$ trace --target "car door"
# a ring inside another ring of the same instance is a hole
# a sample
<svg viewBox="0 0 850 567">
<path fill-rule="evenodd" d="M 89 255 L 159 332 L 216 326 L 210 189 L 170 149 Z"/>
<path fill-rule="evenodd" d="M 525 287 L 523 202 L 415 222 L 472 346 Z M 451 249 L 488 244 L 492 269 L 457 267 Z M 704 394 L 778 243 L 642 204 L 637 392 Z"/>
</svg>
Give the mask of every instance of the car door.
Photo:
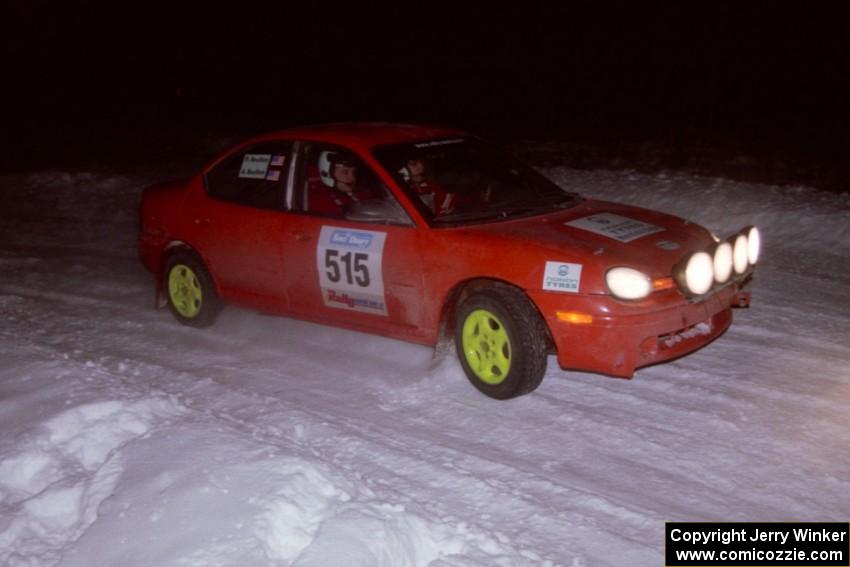
<svg viewBox="0 0 850 567">
<path fill-rule="evenodd" d="M 311 209 L 311 203 L 320 202 L 317 194 L 330 188 L 321 181 L 320 163 L 323 152 L 347 150 L 320 144 L 303 144 L 299 170 L 295 177 L 293 210 L 289 215 L 283 256 L 288 265 L 297 265 L 299 269 L 286 272 L 286 279 L 291 311 L 306 317 L 336 324 L 391 334 L 402 334 L 412 338 L 421 335 L 423 274 L 421 265 L 419 233 L 413 223 L 377 175 L 360 158 L 352 157 L 358 172 L 358 182 L 375 198 L 362 202 L 359 212 L 338 213 Z M 375 211 L 391 211 L 383 218 L 375 217 Z"/>
<path fill-rule="evenodd" d="M 289 140 L 263 143 L 240 149 L 211 168 L 204 177 L 204 196 L 196 209 L 196 219 L 199 247 L 217 280 L 222 294 L 233 301 L 277 309 L 285 309 L 288 302 L 283 273 L 282 243 L 285 223 L 285 197 L 293 145 Z"/>
</svg>

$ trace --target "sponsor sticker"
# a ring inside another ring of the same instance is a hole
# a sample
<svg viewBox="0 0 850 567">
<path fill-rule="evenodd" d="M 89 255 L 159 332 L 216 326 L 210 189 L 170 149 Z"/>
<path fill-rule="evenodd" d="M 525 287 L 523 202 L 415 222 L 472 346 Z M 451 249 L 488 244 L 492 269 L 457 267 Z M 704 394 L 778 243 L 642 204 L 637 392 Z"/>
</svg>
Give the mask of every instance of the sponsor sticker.
<svg viewBox="0 0 850 567">
<path fill-rule="evenodd" d="M 599 213 L 564 223 L 566 226 L 570 226 L 614 239 L 621 242 L 630 242 L 643 236 L 663 231 L 662 227 L 611 213 Z"/>
<path fill-rule="evenodd" d="M 270 165 L 274 167 L 281 167 L 284 165 L 286 156 L 281 154 L 278 154 L 273 156 L 271 160 Z"/>
<path fill-rule="evenodd" d="M 258 179 L 265 179 L 271 159 L 271 154 L 246 154 L 244 155 L 239 174 L 239 178 Z"/>
<path fill-rule="evenodd" d="M 330 234 L 330 242 L 332 245 L 363 250 L 370 249 L 375 233 L 368 231 L 360 231 L 344 229 L 334 229 Z"/>
<path fill-rule="evenodd" d="M 580 292 L 580 285 L 582 268 L 582 264 L 568 263 L 552 261 L 547 261 L 544 272 L 543 283 L 543 289 L 546 290 L 576 293 Z"/>
<path fill-rule="evenodd" d="M 281 171 L 277 169 L 272 169 L 270 170 L 269 170 L 265 178 L 266 180 L 273 181 L 278 181 L 280 178 Z"/>
<path fill-rule="evenodd" d="M 323 226 L 320 233 L 316 257 L 320 286 L 325 306 L 383 315 L 387 315 L 382 268 L 382 257 L 386 236 L 385 232 L 358 230 L 329 226 Z"/>
</svg>

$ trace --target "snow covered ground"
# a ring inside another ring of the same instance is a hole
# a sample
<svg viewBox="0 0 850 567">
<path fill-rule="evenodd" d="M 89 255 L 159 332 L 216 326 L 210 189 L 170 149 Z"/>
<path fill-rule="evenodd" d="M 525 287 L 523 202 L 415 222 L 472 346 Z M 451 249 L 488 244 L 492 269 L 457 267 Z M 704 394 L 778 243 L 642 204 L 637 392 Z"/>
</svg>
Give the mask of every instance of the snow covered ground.
<svg viewBox="0 0 850 567">
<path fill-rule="evenodd" d="M 772 187 L 671 173 L 658 175 L 547 167 L 545 171 L 562 185 L 589 195 L 659 209 L 692 219 L 724 235 L 754 221 L 761 227 L 766 245 L 755 281 L 753 308 L 736 311 L 733 328 L 713 344 L 681 360 L 640 370 L 632 382 L 559 370 L 551 357 L 547 377 L 536 393 L 507 403 L 488 399 L 469 386 L 453 356 L 433 361 L 430 349 L 386 339 L 228 308 L 212 329 L 200 331 L 179 326 L 167 311 L 152 309 L 152 278 L 138 262 L 135 249 L 136 208 L 142 186 L 171 176 L 165 168 L 118 173 L 105 168 L 83 172 L 49 171 L 0 179 L 0 565 L 277 565 L 392 566 L 661 565 L 664 521 L 848 521 L 850 508 L 850 198 L 802 187 Z M 540 147 L 538 154 L 557 164 L 557 149 Z"/>
</svg>

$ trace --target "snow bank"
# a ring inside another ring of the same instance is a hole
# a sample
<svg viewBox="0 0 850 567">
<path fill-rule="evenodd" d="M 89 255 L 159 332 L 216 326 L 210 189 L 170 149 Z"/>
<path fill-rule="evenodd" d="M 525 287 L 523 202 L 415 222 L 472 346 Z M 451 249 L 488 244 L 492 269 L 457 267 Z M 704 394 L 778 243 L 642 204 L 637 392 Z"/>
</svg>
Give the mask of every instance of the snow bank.
<svg viewBox="0 0 850 567">
<path fill-rule="evenodd" d="M 111 486 L 112 497 L 100 505 L 99 513 L 79 539 L 65 549 L 62 565 L 89 566 L 93 556 L 102 564 L 163 565 L 201 564 L 205 565 L 266 564 L 282 565 L 413 566 L 441 565 L 439 561 L 479 557 L 485 565 L 498 556 L 509 558 L 508 565 L 523 564 L 523 556 L 491 537 L 466 526 L 433 519 L 387 500 L 356 475 L 347 475 L 318 459 L 275 452 L 243 434 L 194 415 L 188 421 L 135 442 L 121 451 L 124 467 Z"/>
<path fill-rule="evenodd" d="M 5 450 L 0 465 L 0 505 L 10 514 L 0 533 L 0 561 L 5 565 L 51 564 L 57 560 L 63 547 L 77 538 L 97 519 L 98 509 L 104 500 L 111 495 L 124 469 L 120 451 L 121 447 L 145 435 L 156 421 L 180 413 L 172 401 L 162 398 L 149 398 L 130 403 L 117 400 L 96 402 L 65 410 L 15 441 L 12 447 Z"/>
<path fill-rule="evenodd" d="M 548 565 L 535 553 L 514 547 L 508 540 L 430 510 L 370 481 L 360 471 L 341 466 L 316 452 L 310 442 L 326 443 L 326 422 L 303 415 L 278 414 L 273 425 L 260 428 L 232 417 L 224 418 L 208 402 L 224 394 L 226 412 L 247 402 L 212 383 L 201 383 L 203 407 L 188 407 L 179 396 L 143 393 L 151 383 L 134 384 L 140 369 L 155 370 L 148 362 L 114 360 L 67 362 L 57 381 L 56 362 L 21 356 L 21 365 L 9 367 L 2 382 L 18 390 L 18 405 L 29 404 L 25 412 L 0 404 L 0 416 L 14 419 L 11 437 L 3 442 L 0 454 L 0 563 L 12 567 L 72 566 L 109 565 L 361 565 L 365 566 L 490 565 Z M 120 398 L 103 398 L 103 391 Z"/>
</svg>

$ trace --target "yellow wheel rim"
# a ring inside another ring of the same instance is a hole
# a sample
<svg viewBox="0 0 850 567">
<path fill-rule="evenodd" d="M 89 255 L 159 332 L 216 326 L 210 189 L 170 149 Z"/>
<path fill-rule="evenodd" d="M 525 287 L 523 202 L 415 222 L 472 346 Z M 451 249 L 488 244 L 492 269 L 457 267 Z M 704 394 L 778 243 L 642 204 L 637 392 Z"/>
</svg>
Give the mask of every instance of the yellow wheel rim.
<svg viewBox="0 0 850 567">
<path fill-rule="evenodd" d="M 181 264 L 177 264 L 169 271 L 168 282 L 168 289 L 169 297 L 173 306 L 180 315 L 189 319 L 193 318 L 199 314 L 202 306 L 202 292 L 199 280 L 193 270 L 188 266 Z"/>
<path fill-rule="evenodd" d="M 468 365 L 475 375 L 485 383 L 493 385 L 503 382 L 507 376 L 511 366 L 511 348 L 510 341 L 504 326 L 497 316 L 491 312 L 483 309 L 476 309 L 467 316 L 462 329 L 462 344 L 466 361 Z"/>
</svg>

